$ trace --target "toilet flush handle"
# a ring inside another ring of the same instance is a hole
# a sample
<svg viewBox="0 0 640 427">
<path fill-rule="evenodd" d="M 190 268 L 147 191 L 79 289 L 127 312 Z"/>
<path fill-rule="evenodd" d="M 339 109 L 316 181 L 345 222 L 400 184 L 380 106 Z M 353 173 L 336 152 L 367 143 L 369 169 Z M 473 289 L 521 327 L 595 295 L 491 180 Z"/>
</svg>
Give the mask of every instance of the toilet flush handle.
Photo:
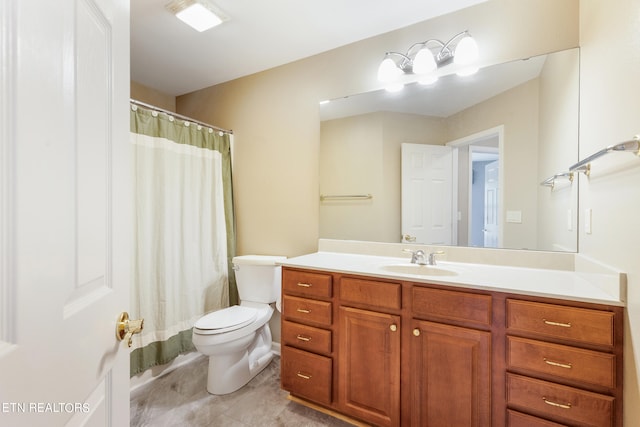
<svg viewBox="0 0 640 427">
<path fill-rule="evenodd" d="M 127 312 L 122 312 L 119 317 L 116 326 L 116 337 L 119 341 L 126 340 L 129 348 L 132 344 L 132 335 L 141 332 L 143 328 L 144 324 L 144 319 L 130 320 Z"/>
</svg>

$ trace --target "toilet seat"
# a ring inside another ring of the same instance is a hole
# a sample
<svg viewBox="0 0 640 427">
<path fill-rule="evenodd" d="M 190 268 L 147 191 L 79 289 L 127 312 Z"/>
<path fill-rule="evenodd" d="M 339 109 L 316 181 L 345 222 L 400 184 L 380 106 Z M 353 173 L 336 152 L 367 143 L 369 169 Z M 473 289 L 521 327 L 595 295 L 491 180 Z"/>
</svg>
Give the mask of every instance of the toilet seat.
<svg viewBox="0 0 640 427">
<path fill-rule="evenodd" d="M 220 334 L 240 329 L 254 322 L 259 311 L 255 308 L 236 305 L 210 313 L 201 318 L 195 323 L 194 328 L 198 329 L 198 333 L 206 335 Z"/>
</svg>

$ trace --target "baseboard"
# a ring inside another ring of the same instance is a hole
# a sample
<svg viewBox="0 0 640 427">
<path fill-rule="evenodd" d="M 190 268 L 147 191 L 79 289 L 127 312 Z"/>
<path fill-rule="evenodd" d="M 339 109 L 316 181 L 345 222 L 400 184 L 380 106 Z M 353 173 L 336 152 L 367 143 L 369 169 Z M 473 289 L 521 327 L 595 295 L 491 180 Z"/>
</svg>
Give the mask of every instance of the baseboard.
<svg viewBox="0 0 640 427">
<path fill-rule="evenodd" d="M 155 366 L 146 370 L 141 373 L 130 378 L 130 392 L 132 393 L 139 388 L 169 373 L 182 366 L 192 362 L 197 359 L 205 356 L 198 352 L 188 352 L 190 353 L 181 354 L 169 363 L 162 365 Z"/>
<path fill-rule="evenodd" d="M 359 427 L 370 427 L 370 425 L 357 420 L 327 408 L 289 394 L 287 398 L 292 401 L 315 410 L 322 413 L 326 414 L 350 424 Z"/>
<path fill-rule="evenodd" d="M 277 342 L 272 342 L 272 350 L 274 353 L 275 354 L 279 356 L 281 355 L 281 344 Z"/>
</svg>

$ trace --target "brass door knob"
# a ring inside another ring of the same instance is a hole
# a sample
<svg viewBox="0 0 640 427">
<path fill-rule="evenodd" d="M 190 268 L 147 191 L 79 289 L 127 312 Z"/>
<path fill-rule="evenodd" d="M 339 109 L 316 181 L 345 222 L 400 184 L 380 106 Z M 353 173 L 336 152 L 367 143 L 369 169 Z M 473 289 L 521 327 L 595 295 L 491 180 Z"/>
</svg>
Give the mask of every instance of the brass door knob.
<svg viewBox="0 0 640 427">
<path fill-rule="evenodd" d="M 418 336 L 420 336 L 420 329 L 416 328 L 413 331 L 413 335 L 417 337 Z"/>
<path fill-rule="evenodd" d="M 393 332 L 397 331 L 397 325 L 395 324 L 391 324 L 390 326 L 390 330 Z"/>
<path fill-rule="evenodd" d="M 122 312 L 119 317 L 116 326 L 116 337 L 119 341 L 126 340 L 129 348 L 132 344 L 132 335 L 141 332 L 143 328 L 144 319 L 130 320 L 127 312 Z"/>
</svg>

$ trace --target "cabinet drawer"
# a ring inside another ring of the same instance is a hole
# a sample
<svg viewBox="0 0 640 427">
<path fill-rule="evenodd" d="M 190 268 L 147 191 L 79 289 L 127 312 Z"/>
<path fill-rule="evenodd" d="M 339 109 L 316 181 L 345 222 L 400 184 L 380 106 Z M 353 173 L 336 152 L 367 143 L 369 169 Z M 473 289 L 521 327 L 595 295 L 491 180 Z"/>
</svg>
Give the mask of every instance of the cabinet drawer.
<svg viewBox="0 0 640 427">
<path fill-rule="evenodd" d="M 320 297 L 330 298 L 332 295 L 332 276 L 327 274 L 307 272 L 284 269 L 283 272 L 283 290 L 287 293 L 295 294 L 303 296 Z"/>
<path fill-rule="evenodd" d="M 561 345 L 514 337 L 507 337 L 507 363 L 509 369 L 522 369 L 534 372 L 553 375 L 558 377 L 610 388 L 615 388 L 615 371 L 616 359 L 614 355 L 610 354 Z"/>
<path fill-rule="evenodd" d="M 341 302 L 347 302 L 364 304 L 378 308 L 397 309 L 401 309 L 401 285 L 398 283 L 381 282 L 369 280 L 344 277 L 340 280 L 339 291 L 339 295 Z"/>
<path fill-rule="evenodd" d="M 281 368 L 282 388 L 297 396 L 329 405 L 332 399 L 332 359 L 327 357 L 310 353 L 287 346 L 283 346 L 281 358 Z"/>
<path fill-rule="evenodd" d="M 525 414 L 510 410 L 507 410 L 507 426 L 510 427 L 568 427 L 564 424 L 560 424 Z"/>
<path fill-rule="evenodd" d="M 508 406 L 527 411 L 558 422 L 577 423 L 581 425 L 596 427 L 608 427 L 613 425 L 615 398 L 553 383 L 513 374 L 507 374 L 507 402 Z"/>
<path fill-rule="evenodd" d="M 474 322 L 480 325 L 487 326 L 491 326 L 491 296 L 474 294 L 462 292 L 428 288 L 417 286 L 412 286 L 412 308 L 414 315 L 435 316 L 444 319 L 456 321 Z"/>
<path fill-rule="evenodd" d="M 512 332 L 519 331 L 550 337 L 565 339 L 580 343 L 599 345 L 614 346 L 614 314 L 610 312 L 556 305 L 515 300 L 507 300 L 507 329 Z"/>
<path fill-rule="evenodd" d="M 332 320 L 332 305 L 330 302 L 320 301 L 284 295 L 282 302 L 282 307 L 284 318 L 287 319 L 324 326 L 331 326 Z"/>
<path fill-rule="evenodd" d="M 309 326 L 283 320 L 282 327 L 282 340 L 284 344 L 310 351 L 318 353 L 330 354 L 332 349 L 331 338 L 332 331 Z"/>
</svg>

